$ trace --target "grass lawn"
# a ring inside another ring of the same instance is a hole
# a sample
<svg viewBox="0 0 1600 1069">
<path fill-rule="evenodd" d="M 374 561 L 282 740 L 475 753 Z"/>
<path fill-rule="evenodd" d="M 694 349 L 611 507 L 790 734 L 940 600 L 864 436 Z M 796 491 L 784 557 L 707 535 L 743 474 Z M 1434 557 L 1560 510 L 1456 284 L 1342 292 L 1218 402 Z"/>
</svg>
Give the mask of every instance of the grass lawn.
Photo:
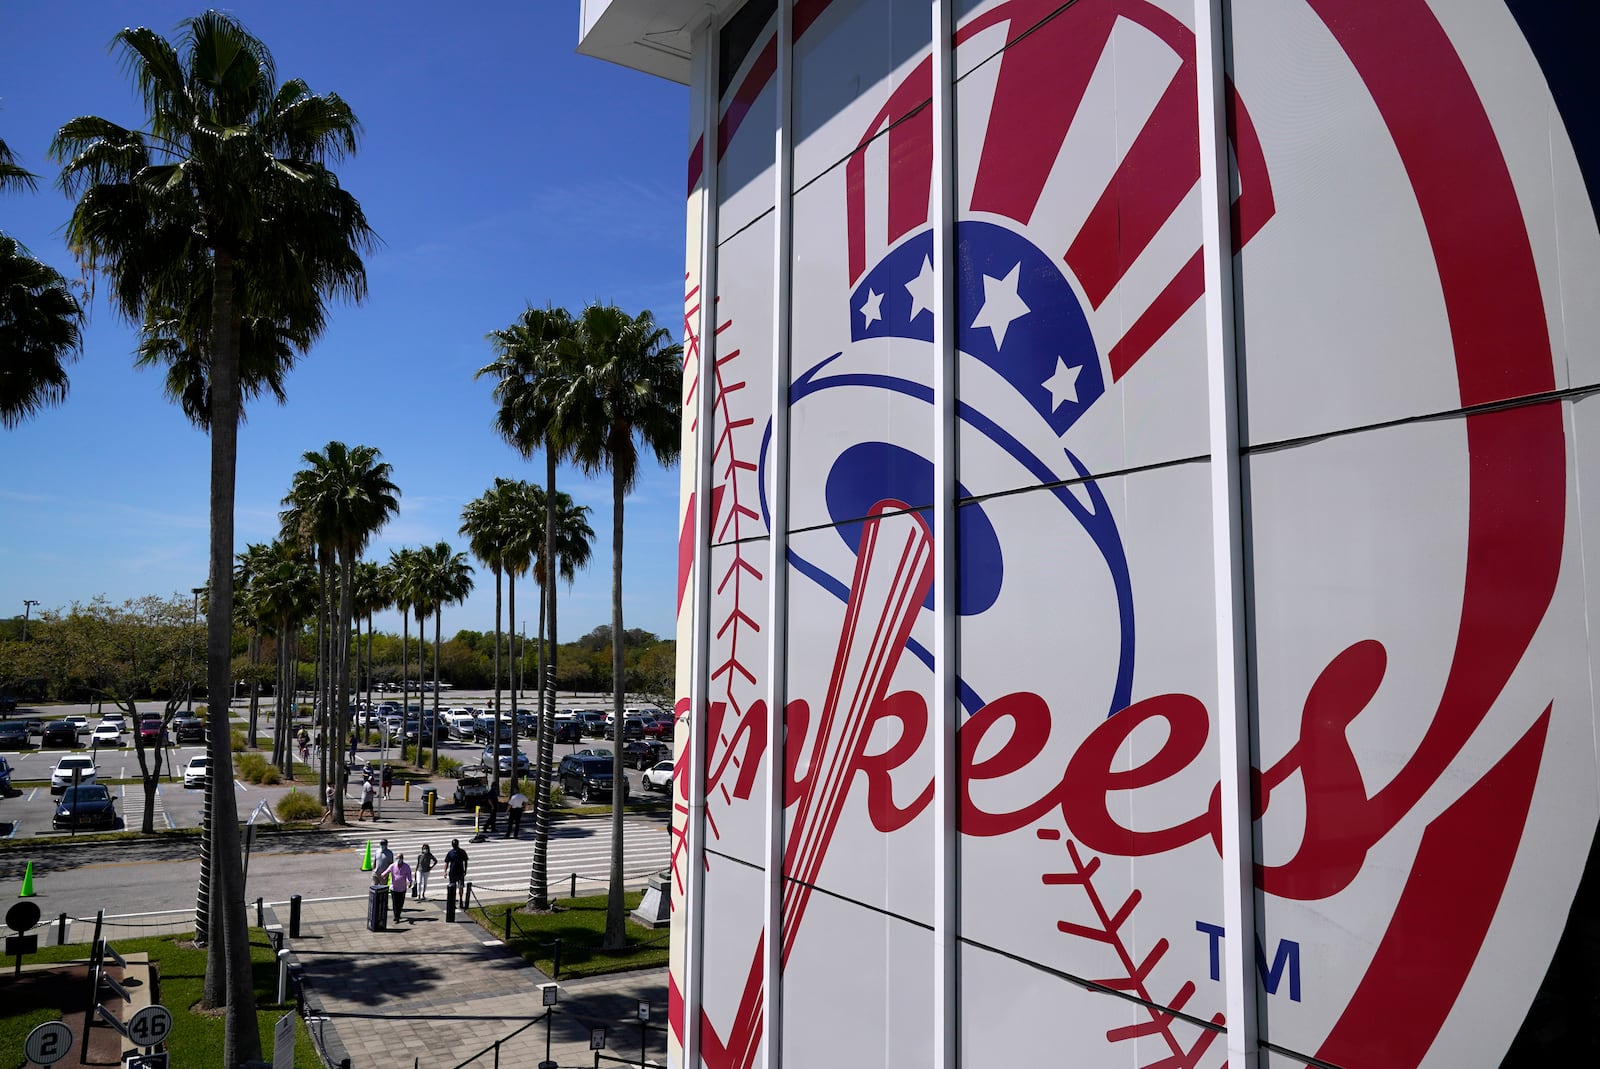
<svg viewBox="0 0 1600 1069">
<path fill-rule="evenodd" d="M 553 913 L 525 913 L 518 903 L 471 908 L 470 914 L 496 937 L 505 935 L 507 914 L 511 922 L 509 947 L 548 975 L 555 975 L 552 941 L 561 939 L 560 978 L 577 978 L 663 965 L 668 961 L 668 929 L 648 929 L 628 920 L 625 947 L 614 952 L 601 949 L 605 927 L 607 898 L 603 895 L 559 900 Z M 625 894 L 625 906 L 630 912 L 639 905 L 643 892 L 635 891 Z"/>
<path fill-rule="evenodd" d="M 180 945 L 176 938 L 159 936 L 113 942 L 120 954 L 146 952 L 158 969 L 160 1003 L 171 1011 L 175 1025 L 167 1043 L 172 1069 L 205 1069 L 216 1064 L 224 1039 L 224 1017 L 192 1012 L 203 991 L 206 954 L 203 949 Z M 86 980 L 73 986 L 64 1016 L 60 1004 L 38 1007 L 8 998 L 5 1009 L 0 1011 L 0 1052 L 11 1051 L 10 1055 L 0 1054 L 0 1069 L 19 1069 L 27 1063 L 21 1054 L 28 1031 L 42 1022 L 63 1019 L 80 1036 Z M 263 931 L 251 929 L 251 948 L 258 1017 L 264 1058 L 271 1061 L 274 1022 L 286 1012 L 292 1012 L 294 1004 L 276 1005 L 277 966 Z M 46 947 L 25 959 L 28 964 L 87 960 L 87 946 Z M 303 1021 L 296 1019 L 295 1066 L 310 1068 L 321 1064 Z"/>
</svg>

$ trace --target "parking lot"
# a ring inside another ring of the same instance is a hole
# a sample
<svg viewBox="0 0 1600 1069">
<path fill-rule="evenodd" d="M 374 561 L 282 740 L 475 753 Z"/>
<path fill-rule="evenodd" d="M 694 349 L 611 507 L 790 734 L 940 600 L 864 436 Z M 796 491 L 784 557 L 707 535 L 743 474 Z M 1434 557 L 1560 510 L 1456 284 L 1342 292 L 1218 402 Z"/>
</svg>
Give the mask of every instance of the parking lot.
<svg viewBox="0 0 1600 1069">
<path fill-rule="evenodd" d="M 0 838 L 56 834 L 51 825 L 57 798 L 49 789 L 50 774 L 63 754 L 87 755 L 95 761 L 98 781 L 111 787 L 122 827 L 141 827 L 146 800 L 137 753 L 127 733 L 120 744 L 90 745 L 92 729 L 77 749 L 42 747 L 36 732 L 25 746 L 0 752 L 10 767 L 13 790 L 0 800 Z M 199 827 L 204 791 L 183 786 L 182 769 L 191 757 L 206 753 L 202 743 L 169 744 L 161 748 L 162 774 L 151 801 L 154 828 L 159 829 Z M 300 776 L 300 782 L 263 786 L 234 780 L 239 819 L 269 819 L 270 807 L 291 790 L 316 790 L 314 774 Z M 472 766 L 483 758 L 484 742 L 452 737 L 439 743 L 439 754 Z M 617 744 L 590 736 L 554 744 L 554 764 L 564 756 L 590 750 L 609 751 Z M 357 767 L 396 758 L 398 749 L 363 744 L 358 748 Z M 637 801 L 654 796 L 643 784 L 642 772 L 631 764 L 627 773 L 631 798 Z M 455 782 L 442 778 L 435 783 L 442 805 L 449 804 Z M 519 736 L 517 747 L 532 762 L 537 740 Z M 360 791 L 359 775 L 347 786 L 346 798 L 353 805 Z M 405 788 L 397 783 L 392 795 L 396 802 L 404 799 Z M 157 748 L 147 744 L 145 756 L 152 766 Z M 638 763 L 649 764 L 641 747 L 634 756 Z M 412 787 L 412 799 L 420 801 L 420 786 Z M 29 714 L 21 709 L 13 722 Z M 45 713 L 47 724 L 57 711 Z M 314 765 L 321 755 L 311 754 Z"/>
</svg>

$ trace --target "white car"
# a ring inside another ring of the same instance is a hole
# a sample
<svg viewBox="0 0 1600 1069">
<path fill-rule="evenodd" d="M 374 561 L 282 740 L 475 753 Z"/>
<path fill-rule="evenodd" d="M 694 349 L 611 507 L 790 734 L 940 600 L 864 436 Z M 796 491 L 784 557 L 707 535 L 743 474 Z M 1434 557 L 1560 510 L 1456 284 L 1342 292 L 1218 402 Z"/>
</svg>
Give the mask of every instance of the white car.
<svg viewBox="0 0 1600 1069">
<path fill-rule="evenodd" d="M 103 722 L 96 726 L 91 735 L 91 745 L 97 746 L 121 746 L 121 730 L 119 724 Z"/>
<path fill-rule="evenodd" d="M 67 722 L 73 724 L 76 734 L 80 736 L 86 734 L 91 730 L 87 716 L 80 714 L 70 714 L 60 718 L 63 722 Z"/>
<path fill-rule="evenodd" d="M 670 792 L 671 788 L 674 764 L 670 759 L 658 763 L 642 774 L 643 784 L 646 790 L 658 790 L 664 792 Z"/>
<path fill-rule="evenodd" d="M 60 794 L 68 787 L 78 784 L 88 784 L 96 782 L 97 768 L 91 756 L 69 754 L 61 757 L 51 773 L 51 794 Z"/>
<path fill-rule="evenodd" d="M 190 758 L 183 770 L 183 784 L 185 788 L 205 786 L 209 776 L 209 757 L 204 755 L 198 755 Z"/>
</svg>

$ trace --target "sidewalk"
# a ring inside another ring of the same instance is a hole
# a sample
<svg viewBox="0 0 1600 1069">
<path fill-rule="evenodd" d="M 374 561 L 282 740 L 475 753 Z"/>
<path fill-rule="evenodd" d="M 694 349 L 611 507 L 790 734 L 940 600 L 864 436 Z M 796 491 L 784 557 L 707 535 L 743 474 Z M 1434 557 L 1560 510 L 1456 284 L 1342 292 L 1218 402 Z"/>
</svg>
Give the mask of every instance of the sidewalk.
<svg viewBox="0 0 1600 1069">
<path fill-rule="evenodd" d="M 450 1069 L 522 1028 L 499 1048 L 499 1066 L 533 1067 L 544 1060 L 546 1040 L 540 986 L 550 978 L 507 950 L 498 940 L 458 911 L 456 923 L 445 922 L 442 901 L 408 902 L 402 920 L 382 933 L 367 931 L 365 899 L 342 899 L 303 903 L 299 939 L 286 942 L 306 974 L 307 1020 L 314 1033 L 319 1030 L 333 1065 L 348 1057 L 351 1069 L 402 1069 L 415 1063 L 423 1069 Z M 593 1025 L 607 1028 L 607 1054 L 639 1064 L 638 1001 L 649 1000 L 653 1024 L 664 1024 L 667 1010 L 667 974 L 664 968 L 560 982 L 560 1002 L 551 1024 L 551 1059 L 564 1068 L 595 1065 L 588 1038 Z M 645 1053 L 651 1065 L 665 1065 L 665 1032 L 650 1029 Z M 471 1064 L 477 1069 L 490 1069 L 497 1063 L 492 1049 Z"/>
</svg>

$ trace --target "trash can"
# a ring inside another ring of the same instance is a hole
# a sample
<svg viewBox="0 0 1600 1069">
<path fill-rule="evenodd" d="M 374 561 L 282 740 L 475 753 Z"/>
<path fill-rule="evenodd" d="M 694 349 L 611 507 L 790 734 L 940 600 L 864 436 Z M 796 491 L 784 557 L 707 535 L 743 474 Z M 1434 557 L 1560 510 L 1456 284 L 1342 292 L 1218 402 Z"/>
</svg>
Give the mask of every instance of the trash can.
<svg viewBox="0 0 1600 1069">
<path fill-rule="evenodd" d="M 438 791 L 433 788 L 424 788 L 422 791 L 422 799 L 423 811 L 425 815 L 434 815 L 436 810 Z"/>
<path fill-rule="evenodd" d="M 374 884 L 369 889 L 369 895 L 367 919 L 367 930 L 374 932 L 386 931 L 389 908 L 389 887 L 383 884 Z"/>
</svg>

